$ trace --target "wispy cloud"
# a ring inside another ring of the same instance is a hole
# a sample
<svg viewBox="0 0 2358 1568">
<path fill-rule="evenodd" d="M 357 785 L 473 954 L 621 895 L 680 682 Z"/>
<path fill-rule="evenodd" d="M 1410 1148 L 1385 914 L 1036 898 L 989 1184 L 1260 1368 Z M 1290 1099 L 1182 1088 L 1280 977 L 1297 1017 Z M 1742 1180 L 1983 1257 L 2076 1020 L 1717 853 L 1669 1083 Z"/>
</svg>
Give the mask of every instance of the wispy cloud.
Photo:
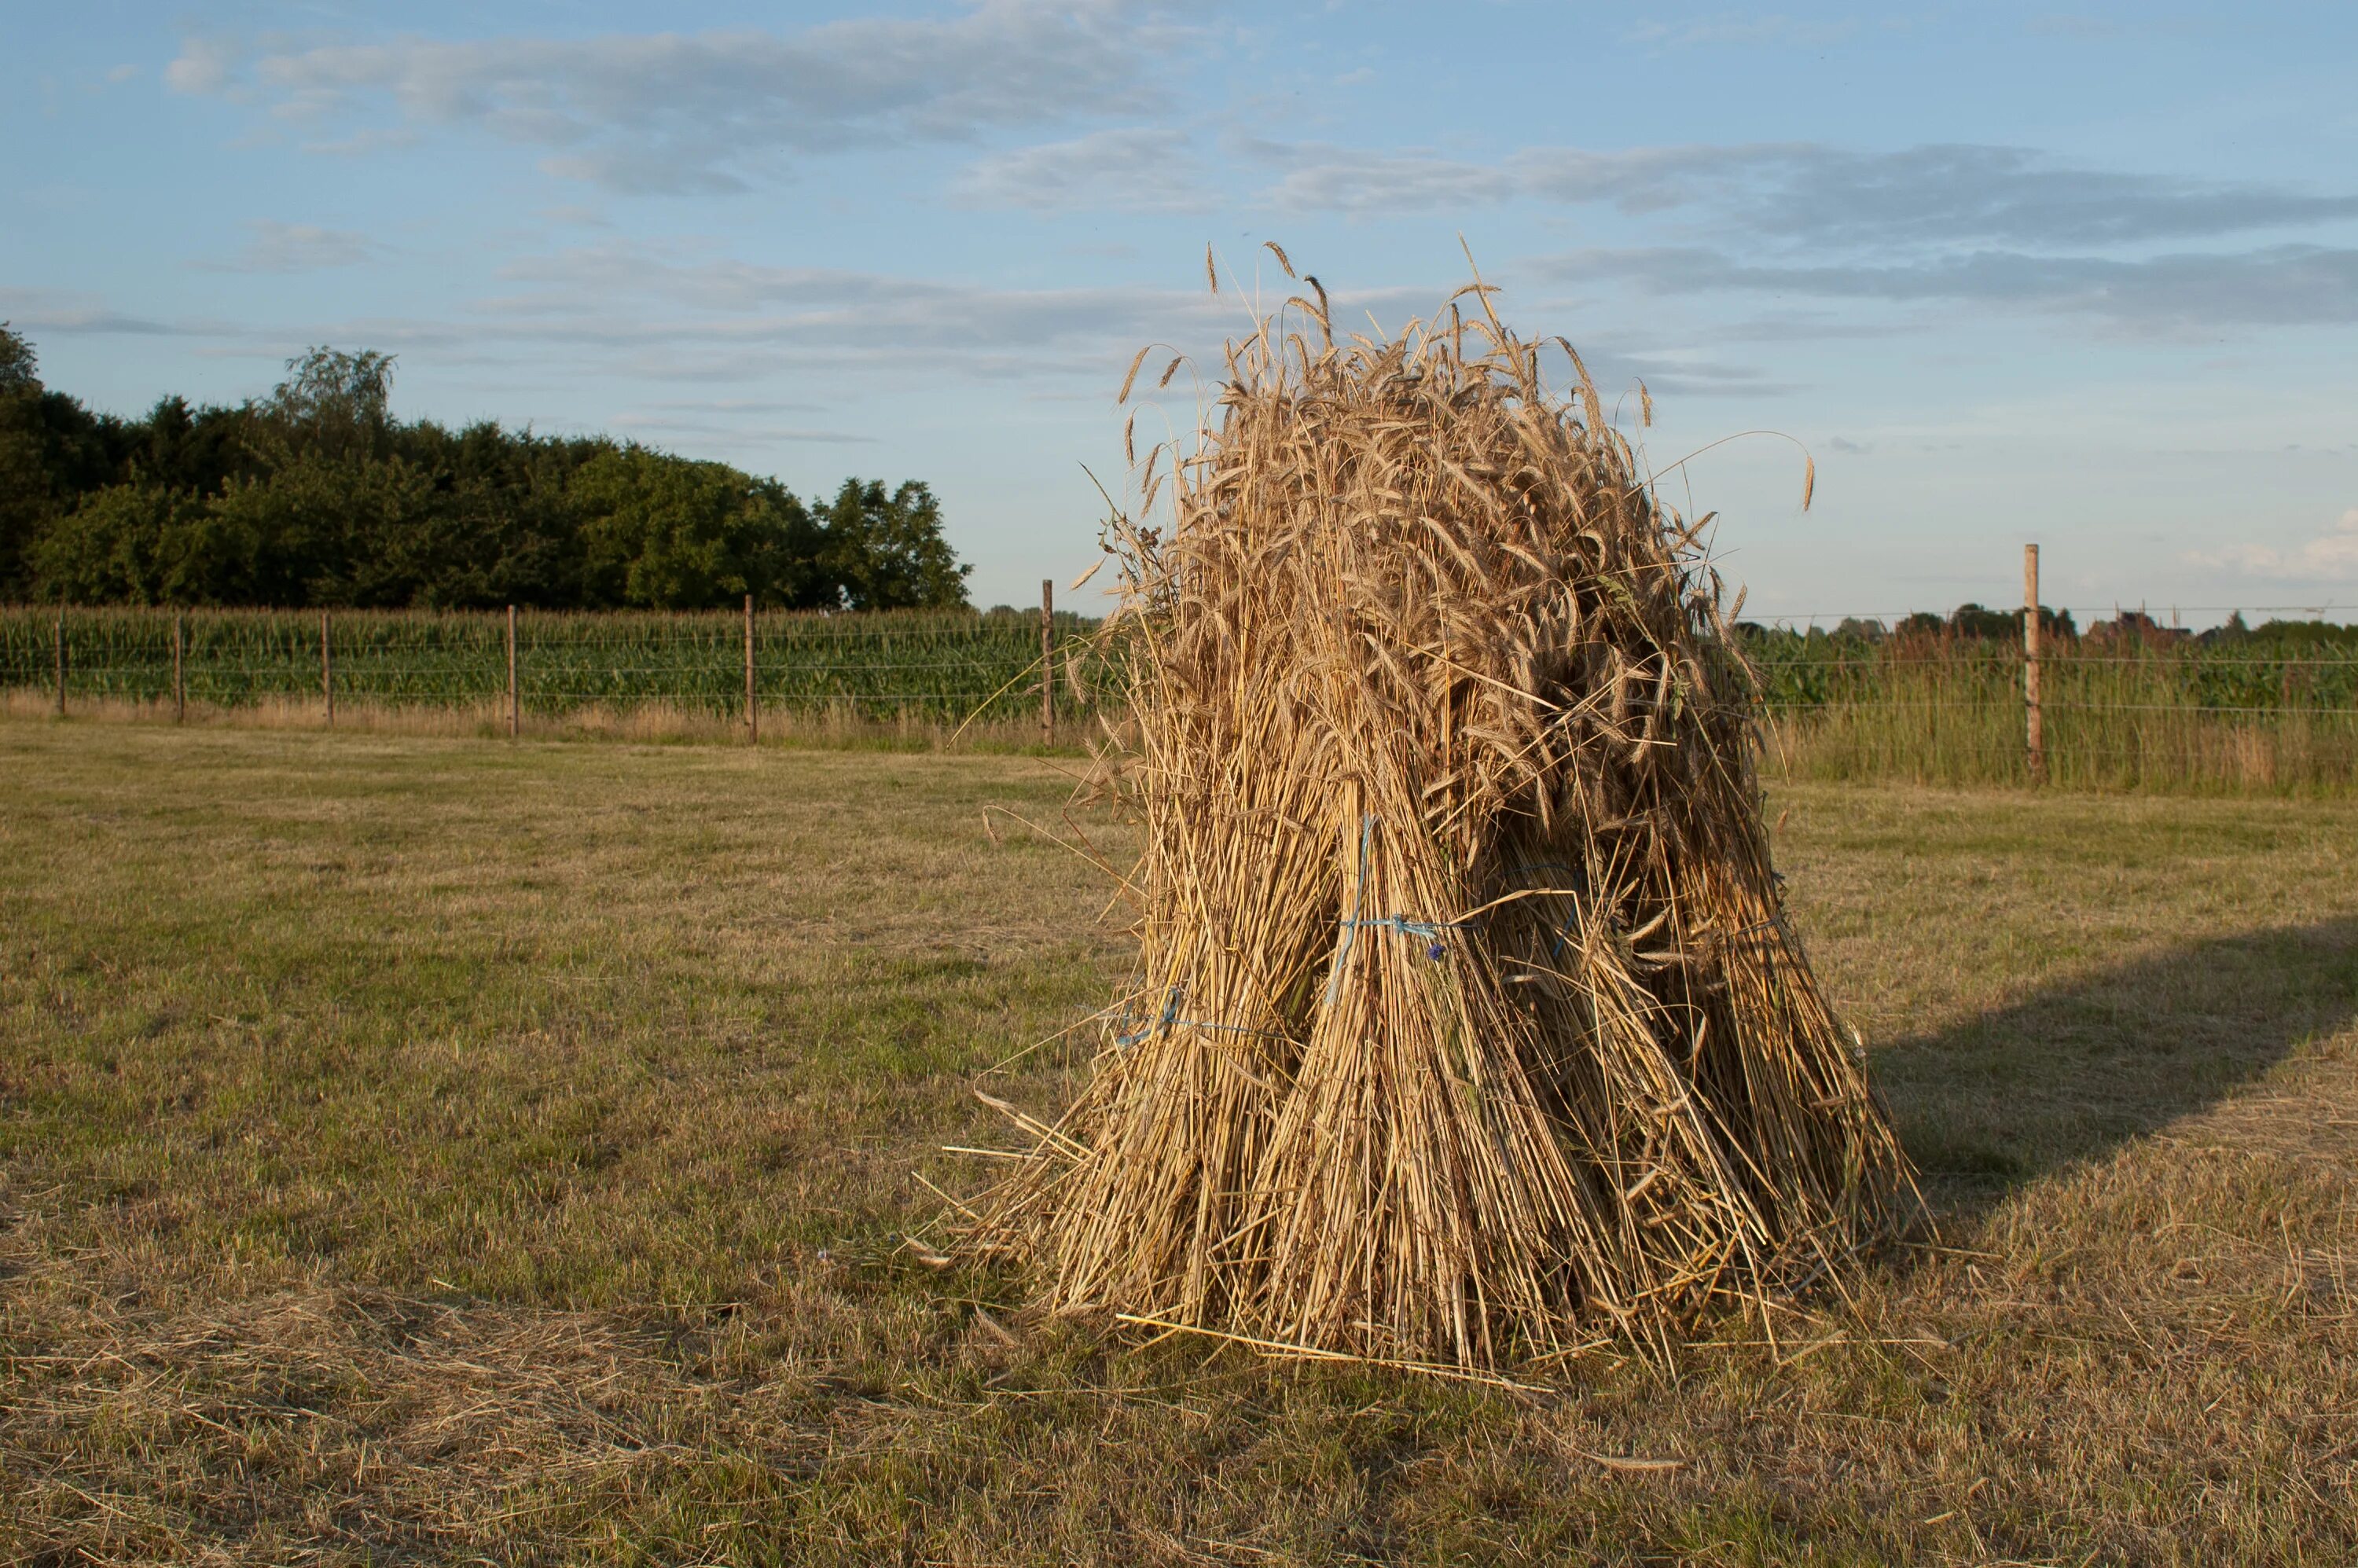
<svg viewBox="0 0 2358 1568">
<path fill-rule="evenodd" d="M 1648 21 L 1629 29 L 1625 36 L 1631 42 L 1662 48 L 1688 48 L 1704 46 L 1753 46 L 1822 47 L 1844 40 L 1859 32 L 1858 21 L 1847 18 L 1824 21 L 1800 20 L 1781 14 L 1749 14 L 1724 12 L 1677 22 Z"/>
<path fill-rule="evenodd" d="M 1874 244 L 1990 243 L 2039 246 L 2104 245 L 2164 242 L 2310 226 L 2358 218 L 2358 194 L 2314 194 L 2264 181 L 2222 181 L 2070 167 L 2022 147 L 1978 145 L 1927 145 L 1891 153 L 1863 154 L 1814 146 L 1754 157 L 1729 205 L 1736 221 L 1757 232 L 1812 243 Z"/>
<path fill-rule="evenodd" d="M 953 188 L 953 196 L 968 205 L 1036 209 L 1077 208 L 1098 211 L 1178 211 L 1200 210 L 1214 203 L 1184 135 L 1154 126 L 1102 130 L 1076 139 L 1022 147 L 981 160 L 965 171 Z"/>
<path fill-rule="evenodd" d="M 574 344 L 609 343 L 654 376 L 715 379 L 789 370 L 805 376 L 840 369 L 870 387 L 892 372 L 927 378 L 948 376 L 1036 385 L 1057 381 L 1109 399 L 1124 366 L 1141 342 L 1167 342 L 1193 356 L 1203 377 L 1217 373 L 1220 344 L 1238 329 L 1236 303 L 1193 287 L 1162 288 L 1123 285 L 1022 288 L 847 269 L 785 267 L 617 243 L 575 248 L 520 261 L 503 270 L 516 295 L 486 304 L 480 316 L 486 336 Z M 1447 290 L 1436 287 L 1337 290 L 1338 310 L 1372 309 L 1391 321 L 1431 310 Z M 1192 398 L 1196 378 L 1183 373 L 1171 395 Z"/>
<path fill-rule="evenodd" d="M 2358 322 L 2358 250 L 2284 244 L 2240 254 L 2180 253 L 2131 260 L 1987 251 L 1917 263 L 1885 265 L 1780 265 L 1755 263 L 1707 248 L 1676 247 L 1581 251 L 1531 264 L 1537 272 L 1564 281 L 1616 280 L 1661 294 L 1738 291 L 1857 301 L 1915 302 L 1959 299 L 2087 317 L 2137 331 L 2179 333 L 2225 326 L 2346 325 Z"/>
<path fill-rule="evenodd" d="M 737 444 L 818 444 L 825 445 L 875 444 L 877 437 L 850 431 L 798 427 L 734 423 L 717 419 L 698 419 L 627 412 L 614 415 L 607 424 L 628 436 L 660 439 L 688 436 L 707 440 Z"/>
<path fill-rule="evenodd" d="M 229 89 L 239 59 L 235 47 L 221 38 L 193 37 L 183 39 L 179 54 L 165 67 L 163 77 L 168 85 L 179 92 L 195 94 L 213 94 Z"/>
<path fill-rule="evenodd" d="M 2186 564 L 2208 569 L 2223 569 L 2273 580 L 2358 581 L 2358 506 L 2346 510 L 2329 530 L 2285 549 L 2249 542 L 2216 551 L 2188 552 L 2180 557 Z"/>
<path fill-rule="evenodd" d="M 222 323 L 177 322 L 123 311 L 89 294 L 55 289 L 0 287 L 0 317 L 19 330 L 38 334 L 200 337 L 230 332 L 236 330 Z"/>
<path fill-rule="evenodd" d="M 2146 243 L 2306 227 L 2358 219 L 2358 194 L 2309 192 L 2266 181 L 2223 181 L 2072 167 L 2021 146 L 1942 144 L 1874 154 L 1810 143 L 1662 146 L 1606 150 L 1535 146 L 1487 163 L 1433 155 L 1255 140 L 1238 145 L 1240 153 L 1285 170 L 1259 198 L 1266 205 L 1303 211 L 1398 212 L 1468 208 L 1520 200 L 1574 206 L 1608 205 L 1629 214 L 1685 211 L 1704 225 L 1791 243 L 1862 246 L 1997 243 L 2042 247 Z"/>
<path fill-rule="evenodd" d="M 657 402 L 645 406 L 650 409 L 668 415 L 682 414 L 729 415 L 823 412 L 829 405 L 816 402 L 756 399 L 696 399 Z"/>
<path fill-rule="evenodd" d="M 741 189 L 754 174 L 790 171 L 795 157 L 855 146 L 964 139 L 990 129 L 1046 124 L 1108 111 L 1134 114 L 1158 101 L 1144 64 L 1170 42 L 1175 28 L 1128 0 L 990 0 L 945 19 L 847 19 L 788 33 L 763 31 L 445 40 L 411 37 L 376 42 L 241 51 L 214 38 L 191 38 L 165 73 L 173 88 L 194 93 L 251 92 L 282 121 L 312 127 L 389 116 L 400 126 L 455 128 L 545 151 L 544 167 L 557 174 L 631 191 Z"/>
<path fill-rule="evenodd" d="M 293 224 L 264 220 L 247 224 L 254 237 L 235 256 L 223 260 L 200 260 L 189 264 L 193 269 L 208 271 L 289 274 L 358 265 L 373 258 L 378 247 L 363 234 L 306 224 Z"/>
<path fill-rule="evenodd" d="M 2026 30 L 2037 37 L 2062 38 L 2084 42 L 2112 41 L 2126 36 L 2130 29 L 2117 19 L 2067 13 L 2051 13 L 2031 17 L 2025 24 Z"/>
<path fill-rule="evenodd" d="M 1336 211 L 1358 214 L 1433 211 L 1462 211 L 1506 202 L 1521 193 L 1521 184 L 1513 171 L 1423 153 L 1354 148 L 1325 144 L 1285 144 L 1241 138 L 1232 146 L 1250 158 L 1284 168 L 1282 177 L 1252 198 L 1255 205 L 1284 211 Z"/>
<path fill-rule="evenodd" d="M 863 390 L 953 378 L 1109 400 L 1140 343 L 1167 342 L 1193 356 L 1197 368 L 1163 395 L 1183 403 L 1195 396 L 1197 377 L 1217 374 L 1220 344 L 1238 329 L 1236 301 L 1190 287 L 1101 287 L 1020 289 L 869 272 L 769 266 L 722 257 L 681 257 L 626 243 L 569 249 L 514 263 L 503 270 L 514 291 L 453 317 L 367 317 L 305 323 L 298 330 L 148 321 L 46 297 L 20 318 L 68 331 L 176 332 L 213 339 L 236 351 L 278 357 L 288 342 L 319 341 L 429 353 L 440 363 L 480 362 L 517 355 L 703 389 L 788 375 L 804 386 L 834 375 Z M 1635 336 L 1590 334 L 1581 350 L 1602 385 L 1623 389 L 1641 379 L 1658 394 L 1764 395 L 1779 388 L 1757 366 Z M 777 417 L 838 406 L 750 394 L 644 401 L 616 420 L 622 429 L 818 440 L 837 433 Z M 1370 312 L 1395 327 L 1412 316 L 1430 316 L 1455 283 L 1336 288 L 1331 294 L 1339 324 Z"/>
<path fill-rule="evenodd" d="M 1238 304 L 1192 287 L 1096 287 L 1012 288 L 846 269 L 784 267 L 618 243 L 557 251 L 510 264 L 502 275 L 516 292 L 481 303 L 476 316 L 485 337 L 614 346 L 690 375 L 696 364 L 762 361 L 771 369 L 857 368 L 869 384 L 885 369 L 1025 381 L 1092 376 L 1107 395 L 1140 343 L 1168 342 L 1195 357 L 1204 375 L 1217 372 L 1219 344 L 1238 330 Z M 1640 378 L 1658 392 L 1761 393 L 1776 389 L 1758 367 L 1712 354 L 1670 351 L 1655 341 L 1598 333 L 1584 340 L 1581 350 L 1602 382 L 1620 387 Z M 1359 287 L 1329 279 L 1338 331 L 1371 314 L 1395 328 L 1412 316 L 1431 316 L 1456 282 Z"/>
</svg>

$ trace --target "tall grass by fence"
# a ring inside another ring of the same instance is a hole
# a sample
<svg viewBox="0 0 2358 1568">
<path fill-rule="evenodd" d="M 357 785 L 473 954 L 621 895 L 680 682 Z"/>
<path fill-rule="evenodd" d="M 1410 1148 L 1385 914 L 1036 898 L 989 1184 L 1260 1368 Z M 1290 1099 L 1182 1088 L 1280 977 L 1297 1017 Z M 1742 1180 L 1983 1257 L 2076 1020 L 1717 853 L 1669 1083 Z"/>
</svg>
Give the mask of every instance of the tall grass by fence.
<svg viewBox="0 0 2358 1568">
<path fill-rule="evenodd" d="M 2246 640 L 2199 643 L 2095 637 L 2050 639 L 2040 654 L 2045 763 L 2050 784 L 2103 788 L 2182 788 L 2295 793 L 2346 789 L 2358 782 L 2358 643 Z M 1754 635 L 1750 652 L 1762 678 L 1769 769 L 1812 779 L 1898 778 L 1931 784 L 2027 784 L 2032 778 L 2025 744 L 2024 655 L 2019 646 L 1989 639 L 1933 636 L 1883 642 L 1775 633 Z"/>
<path fill-rule="evenodd" d="M 282 722 L 323 722 L 331 688 L 339 723 L 502 730 L 508 709 L 507 619 L 502 612 L 334 611 L 324 678 L 318 611 L 0 607 L 0 694 L 20 714 L 56 707 L 60 617 L 67 712 L 194 717 L 268 717 Z M 2313 792 L 2358 784 L 2358 637 L 2192 642 L 2089 637 L 2052 639 L 2042 653 L 2047 773 L 2051 783 L 2074 786 Z M 1979 637 L 1859 638 L 1751 630 L 1747 647 L 1762 679 L 1767 766 L 1773 776 L 1904 779 L 1931 784 L 2027 784 L 2020 648 Z M 962 723 L 1005 739 L 1037 735 L 1042 643 L 1037 612 L 888 611 L 862 614 L 758 613 L 754 618 L 753 685 L 765 734 L 818 727 L 936 739 Z M 726 735 L 741 728 L 746 690 L 744 617 L 728 612 L 524 613 L 517 621 L 516 707 L 526 727 Z M 1120 694 L 1118 665 L 1089 641 L 1092 622 L 1060 612 L 1051 624 L 1053 708 L 1066 736 Z"/>
</svg>

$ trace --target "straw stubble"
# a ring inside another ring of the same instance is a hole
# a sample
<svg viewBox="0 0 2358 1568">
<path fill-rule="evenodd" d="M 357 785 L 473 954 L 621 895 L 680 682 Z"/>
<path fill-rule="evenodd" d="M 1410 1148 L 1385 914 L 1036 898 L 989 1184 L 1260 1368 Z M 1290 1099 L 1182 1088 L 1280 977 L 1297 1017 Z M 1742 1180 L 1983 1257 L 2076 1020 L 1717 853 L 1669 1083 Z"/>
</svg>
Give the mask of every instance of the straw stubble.
<svg viewBox="0 0 2358 1568">
<path fill-rule="evenodd" d="M 1053 1309 L 1118 1314 L 1309 1351 L 1476 1368 L 1527 1364 L 1611 1334 L 1660 1348 L 1703 1315 L 1840 1273 L 1913 1208 L 1907 1163 L 1782 912 L 1754 774 L 1756 687 L 1720 616 L 1720 585 L 1677 516 L 1658 503 L 1579 363 L 1570 395 L 1542 386 L 1536 345 L 1504 330 L 1478 283 L 1396 339 L 1332 341 L 1322 290 L 1230 348 L 1215 420 L 1163 470 L 1174 493 L 1168 533 L 1116 519 L 1131 714 L 1112 757 L 1145 825 L 1134 896 L 1141 974 L 1084 1094 L 984 1207 L 986 1238 L 1032 1259 Z"/>
</svg>

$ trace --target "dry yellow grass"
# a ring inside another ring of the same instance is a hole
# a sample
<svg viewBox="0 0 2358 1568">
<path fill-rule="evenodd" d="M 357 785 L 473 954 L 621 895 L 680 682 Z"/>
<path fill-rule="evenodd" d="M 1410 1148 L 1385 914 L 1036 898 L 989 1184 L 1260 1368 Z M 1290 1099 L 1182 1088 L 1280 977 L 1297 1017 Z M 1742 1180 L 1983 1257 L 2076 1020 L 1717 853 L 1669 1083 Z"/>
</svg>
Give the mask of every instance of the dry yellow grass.
<svg viewBox="0 0 2358 1568">
<path fill-rule="evenodd" d="M 1097 920 L 1105 883 L 997 808 L 1051 825 L 1071 781 L 1031 760 L 569 745 L 0 721 L 0 1561 L 291 1563 L 403 1561 L 1061 1563 L 2343 1563 L 2357 1555 L 2358 805 L 1790 787 L 1770 803 L 1795 916 L 1832 997 L 1860 1024 L 1948 1243 L 1868 1274 L 1855 1312 L 1787 1318 L 1781 1356 L 1740 1329 L 1656 1368 L 1606 1354 L 1575 1360 L 1547 1398 L 1166 1346 L 1138 1351 L 1023 1314 L 1014 1278 L 919 1264 L 902 1239 L 940 1211 L 912 1173 L 958 1186 L 984 1169 L 940 1146 L 983 1141 L 998 1121 L 968 1097 L 973 1075 L 1093 1006 L 1128 958 Z M 1011 1098 L 1053 1108 L 1076 1087 L 1073 1063 L 1043 1051 L 1001 1075 Z"/>
<path fill-rule="evenodd" d="M 228 727 L 387 736 L 510 738 L 509 711 L 504 702 L 397 704 L 341 698 L 331 724 L 319 698 L 265 697 L 230 709 L 197 704 L 178 715 L 169 700 L 76 697 L 70 708 L 71 719 L 78 723 L 149 723 L 203 728 Z M 762 745 L 919 751 L 1047 751 L 1036 719 L 975 719 L 957 725 L 912 713 L 896 718 L 871 718 L 848 709 L 763 705 L 757 719 Z M 517 729 L 522 738 L 656 743 L 743 744 L 746 734 L 741 717 L 715 713 L 708 708 L 651 698 L 611 703 L 586 703 L 558 715 L 525 713 Z M 0 717 L 35 720 L 54 717 L 54 697 L 30 688 L 0 689 Z M 1065 724 L 1065 749 L 1077 755 L 1073 720 Z"/>
</svg>

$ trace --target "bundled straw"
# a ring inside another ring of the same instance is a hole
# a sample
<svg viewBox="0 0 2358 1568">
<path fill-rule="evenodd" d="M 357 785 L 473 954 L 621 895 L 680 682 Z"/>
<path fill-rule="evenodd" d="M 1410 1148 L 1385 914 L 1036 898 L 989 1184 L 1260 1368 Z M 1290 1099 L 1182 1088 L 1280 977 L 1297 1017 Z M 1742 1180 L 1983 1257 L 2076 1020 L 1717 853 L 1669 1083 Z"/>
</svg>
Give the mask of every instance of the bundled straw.
<svg viewBox="0 0 2358 1568">
<path fill-rule="evenodd" d="M 1838 1275 L 1905 1210 L 1913 1190 L 1904 1158 L 1783 914 L 1754 776 L 1753 681 L 1721 618 L 1720 586 L 1677 516 L 1660 505 L 1576 357 L 1577 393 L 1556 399 L 1541 384 L 1537 344 L 1506 331 L 1478 282 L 1394 341 L 1332 340 L 1322 289 L 1291 336 L 1272 319 L 1230 349 L 1217 424 L 1165 473 L 1175 491 L 1168 535 L 1117 519 L 1134 707 L 1123 756 L 1146 836 L 1134 876 L 1141 975 L 1084 1095 L 987 1204 L 988 1231 L 1035 1261 L 1053 1308 L 1110 1312 L 1299 1350 L 1477 1368 L 1531 1363 L 1607 1334 L 1660 1348 L 1701 1314 Z"/>
</svg>

